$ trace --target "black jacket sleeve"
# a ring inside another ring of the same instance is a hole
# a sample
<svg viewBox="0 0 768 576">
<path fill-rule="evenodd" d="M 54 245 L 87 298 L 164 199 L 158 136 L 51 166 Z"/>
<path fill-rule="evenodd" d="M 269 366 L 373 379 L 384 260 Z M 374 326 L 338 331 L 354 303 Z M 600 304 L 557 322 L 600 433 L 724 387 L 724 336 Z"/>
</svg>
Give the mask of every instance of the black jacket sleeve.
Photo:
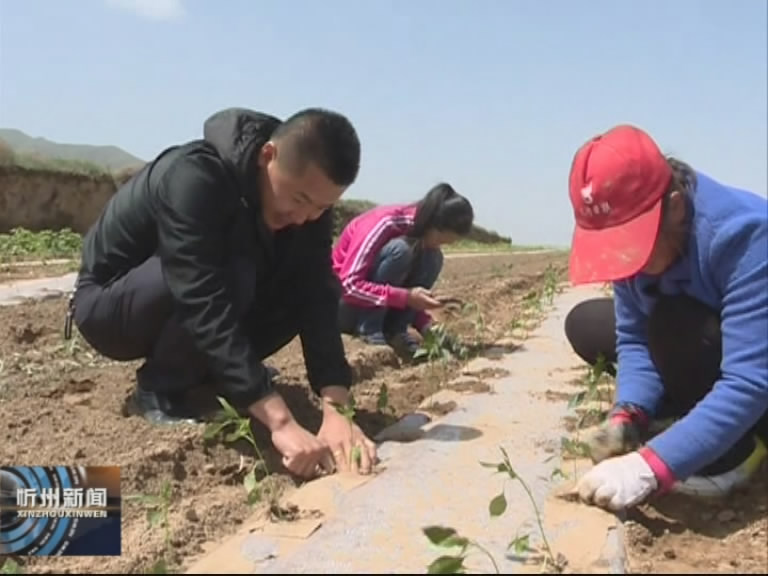
<svg viewBox="0 0 768 576">
<path fill-rule="evenodd" d="M 300 319 L 300 335 L 309 383 L 315 393 L 319 394 L 322 388 L 328 386 L 339 386 L 350 388 L 352 384 L 352 374 L 346 356 L 341 333 L 338 327 L 338 306 L 340 291 L 331 263 L 333 213 L 329 209 L 317 220 L 309 224 L 310 235 L 304 269 L 304 277 L 301 284 L 303 304 Z"/>
<path fill-rule="evenodd" d="M 175 310 L 184 328 L 192 335 L 199 350 L 205 353 L 225 397 L 232 402 L 245 407 L 271 393 L 271 384 L 265 368 L 253 348 L 235 311 L 227 283 L 227 233 L 239 199 L 225 197 L 229 183 L 224 166 L 215 155 L 204 152 L 194 152 L 176 160 L 161 180 L 157 200 L 158 237 L 159 251 L 166 282 L 175 301 Z"/>
</svg>

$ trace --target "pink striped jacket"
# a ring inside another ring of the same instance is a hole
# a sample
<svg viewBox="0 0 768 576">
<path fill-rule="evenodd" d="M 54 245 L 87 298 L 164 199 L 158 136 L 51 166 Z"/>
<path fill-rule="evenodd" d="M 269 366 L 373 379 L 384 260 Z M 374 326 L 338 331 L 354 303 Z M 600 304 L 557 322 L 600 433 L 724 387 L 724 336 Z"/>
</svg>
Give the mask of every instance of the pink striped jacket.
<svg viewBox="0 0 768 576">
<path fill-rule="evenodd" d="M 334 247 L 332 255 L 333 268 L 341 283 L 343 292 L 342 298 L 350 305 L 361 307 L 384 307 L 403 309 L 407 306 L 408 289 L 388 285 L 376 284 L 366 279 L 381 248 L 393 238 L 405 235 L 414 222 L 416 208 L 416 204 L 399 204 L 376 207 L 359 215 L 348 223 Z M 420 331 L 432 321 L 432 317 L 424 311 L 418 311 L 413 327 Z"/>
</svg>

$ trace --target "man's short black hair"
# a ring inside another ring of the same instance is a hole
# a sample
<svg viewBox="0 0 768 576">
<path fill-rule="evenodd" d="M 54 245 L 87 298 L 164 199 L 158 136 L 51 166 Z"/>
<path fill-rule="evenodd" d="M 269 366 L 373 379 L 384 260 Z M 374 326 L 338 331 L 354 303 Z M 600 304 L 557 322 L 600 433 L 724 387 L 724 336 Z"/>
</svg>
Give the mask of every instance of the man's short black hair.
<svg viewBox="0 0 768 576">
<path fill-rule="evenodd" d="M 315 163 L 335 185 L 346 187 L 352 184 L 358 176 L 361 155 L 359 138 L 354 127 L 346 117 L 336 112 L 320 108 L 309 108 L 298 112 L 287 119 L 275 130 L 272 138 L 279 147 L 284 159 L 291 170 L 302 170 L 310 163 Z"/>
</svg>

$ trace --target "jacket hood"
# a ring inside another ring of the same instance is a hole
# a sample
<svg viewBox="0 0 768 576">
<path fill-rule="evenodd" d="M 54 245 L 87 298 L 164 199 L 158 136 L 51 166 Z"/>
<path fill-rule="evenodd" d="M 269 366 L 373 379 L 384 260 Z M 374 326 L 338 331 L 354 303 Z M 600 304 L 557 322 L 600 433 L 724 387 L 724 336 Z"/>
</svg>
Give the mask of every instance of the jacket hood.
<svg viewBox="0 0 768 576">
<path fill-rule="evenodd" d="M 247 185 L 256 174 L 257 166 L 253 158 L 254 154 L 263 144 L 267 142 L 275 129 L 281 122 L 276 117 L 244 108 L 227 108 L 219 111 L 210 116 L 204 123 L 203 136 L 204 140 L 213 146 L 221 157 L 232 166 L 240 183 L 246 187 L 250 196 L 257 189 L 254 185 Z"/>
</svg>

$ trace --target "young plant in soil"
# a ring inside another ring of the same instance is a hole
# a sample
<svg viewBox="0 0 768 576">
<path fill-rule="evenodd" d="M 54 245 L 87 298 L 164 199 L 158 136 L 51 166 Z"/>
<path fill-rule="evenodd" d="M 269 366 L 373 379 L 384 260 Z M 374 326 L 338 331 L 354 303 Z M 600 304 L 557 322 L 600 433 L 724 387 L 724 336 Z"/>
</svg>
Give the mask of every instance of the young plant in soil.
<svg viewBox="0 0 768 576">
<path fill-rule="evenodd" d="M 0 574 L 22 574 L 23 570 L 22 566 L 13 559 L 8 557 L 0 567 Z"/>
<path fill-rule="evenodd" d="M 600 389 L 600 385 L 606 372 L 605 370 L 606 364 L 604 357 L 600 356 L 594 367 L 589 367 L 584 379 L 585 390 L 580 391 L 570 398 L 569 408 L 577 408 L 586 403 L 590 403 L 588 409 L 583 411 L 576 423 L 575 439 L 561 438 L 561 450 L 564 457 L 574 459 L 589 458 L 589 446 L 580 440 L 580 431 L 584 426 L 598 424 L 604 420 L 606 413 L 603 409 L 603 396 Z M 597 408 L 592 405 L 595 401 L 599 402 Z M 574 475 L 576 472 L 576 466 L 574 462 Z"/>
<path fill-rule="evenodd" d="M 481 310 L 480 306 L 475 302 L 468 302 L 462 308 L 462 313 L 466 315 L 474 314 L 476 318 L 472 321 L 473 325 L 474 341 L 472 346 L 477 347 L 482 342 L 486 334 L 486 327 L 485 316 Z"/>
<path fill-rule="evenodd" d="M 167 480 L 163 485 L 162 489 L 159 494 L 154 495 L 152 494 L 129 495 L 126 499 L 129 501 L 135 501 L 145 506 L 147 518 L 149 524 L 151 528 L 163 527 L 164 532 L 164 550 L 162 556 L 152 565 L 147 573 L 152 574 L 165 574 L 170 573 L 168 562 L 171 549 L 171 532 L 169 515 L 172 496 L 172 486 Z"/>
<path fill-rule="evenodd" d="M 355 401 L 354 396 L 350 393 L 346 404 L 342 405 L 334 402 L 332 404 L 339 414 L 343 415 L 347 419 L 351 432 L 354 426 L 355 408 Z M 350 460 L 348 464 L 351 470 L 353 462 L 359 466 L 362 458 L 362 453 L 359 446 L 354 446 L 350 452 Z"/>
<path fill-rule="evenodd" d="M 506 474 L 510 480 L 518 482 L 524 490 L 534 510 L 545 553 L 545 565 L 560 571 L 562 564 L 554 554 L 548 540 L 543 526 L 541 514 L 529 486 L 515 471 L 505 449 L 501 446 L 502 461 L 498 463 L 480 463 L 485 467 L 495 469 L 497 473 Z M 497 517 L 503 514 L 507 508 L 507 502 L 504 487 L 501 492 L 489 502 L 489 511 L 492 517 Z M 514 549 L 517 554 L 533 551 L 529 544 L 530 540 L 530 534 L 524 534 L 516 537 L 509 545 L 508 549 Z"/>
<path fill-rule="evenodd" d="M 544 272 L 543 287 L 543 296 L 549 305 L 552 305 L 556 295 L 562 292 L 562 288 L 559 283 L 559 276 L 557 270 L 550 263 Z"/>
<path fill-rule="evenodd" d="M 393 423 L 397 418 L 395 410 L 390 403 L 389 396 L 389 391 L 386 383 L 382 383 L 379 389 L 379 392 L 377 398 L 377 410 L 386 417 L 389 423 Z"/>
<path fill-rule="evenodd" d="M 242 480 L 249 504 L 253 505 L 262 500 L 265 486 L 262 486 L 262 479 L 270 474 L 266 463 L 259 449 L 252 431 L 250 419 L 242 416 L 238 412 L 226 399 L 219 396 L 218 400 L 222 408 L 214 420 L 206 429 L 203 437 L 207 440 L 213 440 L 223 436 L 225 442 L 234 443 L 240 440 L 246 441 L 253 449 L 256 456 Z M 241 456 L 240 472 L 245 468 L 244 461 Z"/>
<path fill-rule="evenodd" d="M 492 554 L 480 544 L 461 535 L 453 528 L 436 525 L 424 527 L 422 531 L 429 541 L 434 545 L 447 550 L 458 548 L 457 552 L 451 555 L 447 554 L 439 556 L 428 567 L 427 574 L 457 574 L 467 572 L 464 563 L 471 548 L 475 548 L 487 557 L 490 561 L 496 574 L 500 574 L 498 565 Z"/>
<path fill-rule="evenodd" d="M 578 421 L 578 428 L 584 427 L 585 422 L 598 423 L 603 419 L 605 414 L 603 408 L 603 395 L 600 389 L 601 380 L 606 373 L 606 360 L 601 354 L 594 366 L 589 367 L 585 376 L 584 381 L 586 389 L 579 392 L 572 396 L 569 402 L 569 408 L 576 408 L 586 403 L 599 402 L 598 407 L 590 406 L 581 416 Z M 609 406 L 612 401 L 609 399 Z"/>
<path fill-rule="evenodd" d="M 446 364 L 455 356 L 461 358 L 466 357 L 466 349 L 452 337 L 448 334 L 444 325 L 436 325 L 426 333 L 421 344 L 414 354 L 414 360 L 423 359 L 428 360 L 431 380 L 436 383 L 435 394 L 443 388 L 446 369 Z"/>
<path fill-rule="evenodd" d="M 466 572 L 465 562 L 471 549 L 476 549 L 488 557 L 496 574 L 500 573 L 498 564 L 492 554 L 484 547 L 475 541 L 462 536 L 453 528 L 436 525 L 426 527 L 422 531 L 432 544 L 445 549 L 457 549 L 455 553 L 441 555 L 428 566 L 428 574 L 453 574 Z M 494 469 L 498 473 L 506 474 L 509 479 L 517 481 L 524 489 L 532 505 L 536 518 L 545 553 L 543 570 L 549 569 L 557 573 L 562 572 L 565 562 L 559 555 L 555 556 L 551 548 L 544 529 L 541 514 L 531 491 L 527 484 L 514 470 L 506 450 L 502 446 L 500 450 L 503 457 L 501 462 L 495 463 L 480 462 L 482 466 Z M 498 495 L 491 499 L 488 506 L 489 513 L 492 518 L 498 517 L 506 512 L 508 505 L 504 488 Z M 518 556 L 535 550 L 530 544 L 530 534 L 515 536 L 506 549 L 512 549 Z M 559 468 L 552 472 L 551 478 L 564 475 Z"/>
</svg>

